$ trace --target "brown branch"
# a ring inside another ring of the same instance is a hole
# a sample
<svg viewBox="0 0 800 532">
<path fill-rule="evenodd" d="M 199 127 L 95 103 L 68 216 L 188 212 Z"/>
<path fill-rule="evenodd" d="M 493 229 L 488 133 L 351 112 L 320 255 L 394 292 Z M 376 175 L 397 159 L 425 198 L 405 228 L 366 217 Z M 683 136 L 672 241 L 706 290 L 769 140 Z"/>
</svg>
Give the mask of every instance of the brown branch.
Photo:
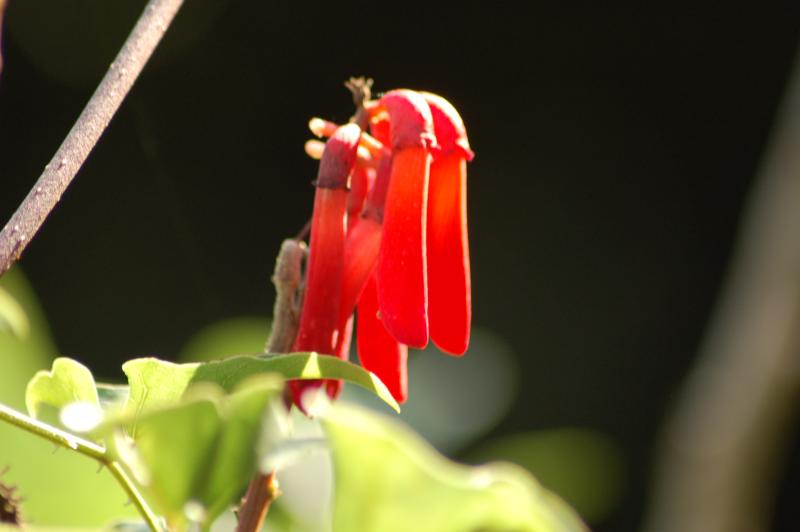
<svg viewBox="0 0 800 532">
<path fill-rule="evenodd" d="M 0 233 L 0 275 L 6 272 L 20 256 L 68 187 L 94 147 L 173 19 L 183 0 L 150 0 L 117 56 L 78 119 L 48 165 L 20 206 Z"/>
<path fill-rule="evenodd" d="M 260 474 L 255 476 L 251 481 L 246 494 L 242 501 L 241 507 L 238 515 L 239 521 L 235 532 L 256 532 L 261 530 L 268 511 L 271 504 L 280 494 L 275 472 L 274 471 L 267 474 Z"/>
<path fill-rule="evenodd" d="M 770 517 L 777 482 L 793 421 L 797 418 L 800 394 L 800 182 L 800 56 L 783 105 L 780 121 L 751 197 L 731 270 L 700 356 L 678 400 L 673 418 L 665 429 L 652 504 L 645 528 L 646 532 L 763 532 L 770 529 Z"/>
</svg>

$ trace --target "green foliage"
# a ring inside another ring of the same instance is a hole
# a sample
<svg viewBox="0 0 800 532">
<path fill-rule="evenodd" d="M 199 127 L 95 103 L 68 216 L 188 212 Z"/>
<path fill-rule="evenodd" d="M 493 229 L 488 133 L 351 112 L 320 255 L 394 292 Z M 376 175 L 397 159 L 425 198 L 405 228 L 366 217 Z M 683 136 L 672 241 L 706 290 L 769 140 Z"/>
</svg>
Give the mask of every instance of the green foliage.
<svg viewBox="0 0 800 532">
<path fill-rule="evenodd" d="M 470 457 L 477 461 L 488 458 L 508 460 L 526 468 L 544 485 L 558 493 L 589 522 L 598 522 L 606 516 L 619 501 L 624 482 L 623 459 L 620 449 L 604 434 L 586 429 L 566 428 L 539 431 L 508 436 L 489 442 Z"/>
<path fill-rule="evenodd" d="M 24 408 L 25 385 L 37 371 L 48 366 L 57 353 L 41 308 L 32 289 L 19 268 L 13 268 L 0 278 L 0 289 L 15 302 L 14 307 L 24 313 L 27 330 L 19 325 L 14 326 L 11 330 L 0 327 L 0 400 L 15 408 Z M 11 321 L 19 320 L 11 317 Z"/>
<path fill-rule="evenodd" d="M 100 409 L 98 394 L 93 376 L 90 370 L 78 362 L 68 358 L 58 358 L 53 362 L 51 371 L 40 370 L 28 384 L 26 392 L 26 404 L 29 414 L 35 418 L 56 426 L 62 425 L 59 415 L 62 409 L 70 404 L 81 403 Z"/>
<path fill-rule="evenodd" d="M 64 449 L 56 451 L 52 443 L 7 424 L 0 422 L 0 469 L 8 467 L 2 481 L 18 487 L 20 496 L 24 498 L 22 505 L 25 520 L 41 526 L 51 525 L 68 526 L 99 526 L 116 519 L 136 517 L 135 507 L 126 504 L 128 499 L 112 476 L 105 470 L 99 471 L 96 461 Z M 19 268 L 14 267 L 0 278 L 0 285 L 19 305 L 25 313 L 29 327 L 26 335 L 13 334 L 6 330 L 0 330 L 0 401 L 18 410 L 24 410 L 26 385 L 36 372 L 48 366 L 57 354 L 45 317 L 34 292 Z"/>
<path fill-rule="evenodd" d="M 284 355 L 244 356 L 204 363 L 176 364 L 151 358 L 131 360 L 123 366 L 129 386 L 96 384 L 90 371 L 75 360 L 57 358 L 49 371 L 38 371 L 27 387 L 26 401 L 30 414 L 51 424 L 61 424 L 65 406 L 86 405 L 105 411 L 105 420 L 92 436 L 104 439 L 110 455 L 128 471 L 147 500 L 166 519 L 172 529 L 181 530 L 193 523 L 204 529 L 238 500 L 258 465 L 280 449 L 307 458 L 304 445 L 312 453 L 326 442 L 297 436 L 290 440 L 268 419 L 283 404 L 279 399 L 284 379 L 338 378 L 361 386 L 398 411 L 397 405 L 383 384 L 371 373 L 337 358 L 308 353 Z M 430 531 L 505 530 L 547 532 L 584 532 L 583 524 L 559 498 L 542 488 L 524 469 L 499 462 L 478 467 L 461 466 L 447 460 L 401 423 L 372 412 L 340 403 L 323 421 L 334 467 L 333 530 L 362 531 Z M 126 497 L 105 471 L 95 475 L 96 463 L 65 450 L 52 457 L 50 443 L 1 424 L 0 450 L 14 458 L 11 480 L 21 485 L 31 517 L 41 524 L 94 525 L 132 517 L 134 508 L 122 506 Z M 268 523 L 272 530 L 301 530 L 301 523 L 278 503 Z M 62 492 L 42 498 L 57 485 Z M 65 421 L 66 429 L 76 429 Z"/>
<path fill-rule="evenodd" d="M 22 338 L 28 335 L 29 329 L 29 325 L 26 314 L 21 306 L 5 289 L 0 286 L 0 333 L 10 333 L 18 338 Z"/>
<path fill-rule="evenodd" d="M 245 380 L 227 396 L 218 386 L 208 383 L 194 385 L 178 403 L 147 411 L 137 418 L 137 433 L 135 439 L 135 460 L 128 451 L 118 453 L 119 460 L 126 464 L 145 487 L 156 507 L 173 527 L 184 528 L 188 519 L 206 527 L 229 506 L 237 501 L 256 469 L 256 446 L 260 435 L 261 423 L 268 402 L 278 397 L 282 387 L 282 380 L 274 375 L 261 375 Z M 127 423 L 121 417 L 116 424 L 105 428 L 122 429 Z"/>
<path fill-rule="evenodd" d="M 399 407 L 383 383 L 373 374 L 358 366 L 331 356 L 321 356 L 315 353 L 296 353 L 285 355 L 243 356 L 205 363 L 176 364 L 152 358 L 135 359 L 123 364 L 123 370 L 128 377 L 130 385 L 130 395 L 128 411 L 139 412 L 175 402 L 184 394 L 189 385 L 201 382 L 213 382 L 229 392 L 238 383 L 249 376 L 261 373 L 276 373 L 287 379 L 342 379 L 371 391 L 398 412 Z"/>
<path fill-rule="evenodd" d="M 471 468 L 448 461 L 401 423 L 363 409 L 339 405 L 324 423 L 330 440 L 334 465 L 336 488 L 333 529 L 354 532 L 379 530 L 388 532 L 413 530 L 417 532 L 456 532 L 478 530 L 496 531 L 505 530 L 540 532 L 562 531 L 567 532 L 586 530 L 578 517 L 557 497 L 543 489 L 524 469 L 508 464 L 497 463 Z"/>
</svg>

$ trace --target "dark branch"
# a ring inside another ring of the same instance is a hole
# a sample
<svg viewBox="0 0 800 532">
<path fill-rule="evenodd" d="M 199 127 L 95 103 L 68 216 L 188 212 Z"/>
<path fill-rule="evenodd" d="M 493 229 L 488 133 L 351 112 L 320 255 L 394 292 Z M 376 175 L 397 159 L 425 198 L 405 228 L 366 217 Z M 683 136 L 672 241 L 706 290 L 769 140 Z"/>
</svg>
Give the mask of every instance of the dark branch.
<svg viewBox="0 0 800 532">
<path fill-rule="evenodd" d="M 66 138 L 29 193 L 0 234 L 0 275 L 6 272 L 20 256 L 68 187 L 94 147 L 173 19 L 183 0 L 150 0 L 111 66 Z"/>
</svg>

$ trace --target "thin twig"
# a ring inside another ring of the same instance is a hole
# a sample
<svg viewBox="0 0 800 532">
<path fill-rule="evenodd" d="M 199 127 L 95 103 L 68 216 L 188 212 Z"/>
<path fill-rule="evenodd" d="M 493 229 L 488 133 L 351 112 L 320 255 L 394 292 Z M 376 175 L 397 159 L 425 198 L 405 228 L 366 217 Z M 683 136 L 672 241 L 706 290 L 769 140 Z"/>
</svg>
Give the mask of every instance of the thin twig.
<svg viewBox="0 0 800 532">
<path fill-rule="evenodd" d="M 664 432 L 653 503 L 645 528 L 646 532 L 761 532 L 769 530 L 775 490 L 792 425 L 800 404 L 800 207 L 800 55 L 788 88 L 778 127 L 751 197 L 731 270 L 700 356 L 679 398 L 673 418 Z"/>
<path fill-rule="evenodd" d="M 0 420 L 8 423 L 58 445 L 62 446 L 95 460 L 102 465 L 107 467 L 133 502 L 148 525 L 155 532 L 162 532 L 160 520 L 150 508 L 134 483 L 119 463 L 112 460 L 104 447 L 41 422 L 14 410 L 0 403 Z"/>
<path fill-rule="evenodd" d="M 0 233 L 0 275 L 6 272 L 20 256 L 68 187 L 94 147 L 173 19 L 183 0 L 150 0 L 117 56 L 76 122 L 48 165 L 20 206 Z"/>
</svg>

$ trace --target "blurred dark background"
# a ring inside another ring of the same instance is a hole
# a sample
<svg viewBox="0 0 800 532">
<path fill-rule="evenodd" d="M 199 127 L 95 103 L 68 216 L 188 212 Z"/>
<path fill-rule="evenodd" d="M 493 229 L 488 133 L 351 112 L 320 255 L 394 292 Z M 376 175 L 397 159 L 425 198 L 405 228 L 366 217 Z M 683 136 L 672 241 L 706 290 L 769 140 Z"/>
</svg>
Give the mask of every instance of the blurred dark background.
<svg viewBox="0 0 800 532">
<path fill-rule="evenodd" d="M 269 313 L 274 295 L 268 280 L 280 240 L 299 231 L 310 214 L 315 164 L 303 154 L 307 120 L 315 115 L 344 122 L 353 110 L 342 82 L 352 74 L 374 77 L 377 91 L 400 87 L 419 88 L 443 94 L 460 109 L 477 156 L 470 169 L 469 211 L 474 293 L 474 323 L 503 337 L 519 357 L 521 388 L 513 409 L 492 435 L 559 426 L 589 427 L 609 434 L 625 456 L 626 481 L 622 502 L 594 528 L 599 531 L 633 530 L 642 519 L 657 431 L 696 352 L 726 268 L 743 202 L 756 172 L 794 58 L 800 26 L 800 3 L 749 3 L 739 7 L 708 2 L 680 12 L 665 7 L 531 2 L 526 15 L 510 4 L 467 2 L 452 5 L 355 2 L 297 3 L 189 0 L 101 141 L 21 262 L 42 301 L 61 351 L 86 363 L 108 379 L 119 379 L 121 361 L 148 353 L 171 358 L 197 329 L 225 317 Z M 4 24 L 4 69 L 0 83 L 0 219 L 8 219 L 65 136 L 141 11 L 144 1 L 74 0 L 70 1 L 11 0 Z M 775 519 L 775 529 L 789 529 L 800 468 L 797 457 L 785 473 Z"/>
</svg>

